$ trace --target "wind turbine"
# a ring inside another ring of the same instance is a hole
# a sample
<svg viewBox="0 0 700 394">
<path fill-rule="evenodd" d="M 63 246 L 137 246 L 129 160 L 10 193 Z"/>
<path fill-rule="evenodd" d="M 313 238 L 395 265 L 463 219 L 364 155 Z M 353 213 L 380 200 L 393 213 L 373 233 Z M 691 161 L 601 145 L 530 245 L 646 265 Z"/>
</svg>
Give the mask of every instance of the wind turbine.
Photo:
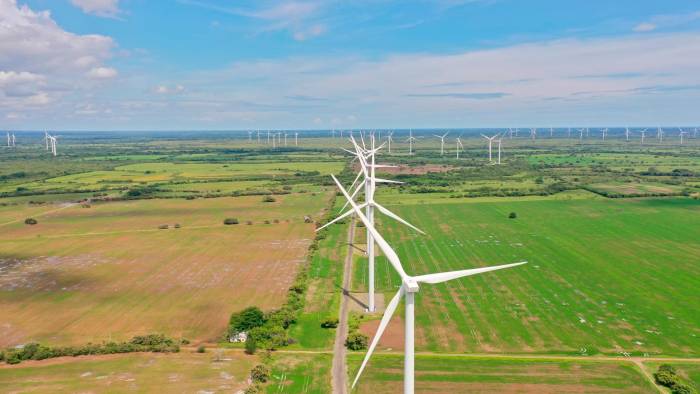
<svg viewBox="0 0 700 394">
<path fill-rule="evenodd" d="M 441 141 L 441 156 L 445 155 L 444 154 L 444 148 L 445 138 L 449 133 L 450 132 L 446 132 L 445 134 L 441 136 L 437 135 L 433 135 L 436 137 L 440 139 Z"/>
<path fill-rule="evenodd" d="M 47 131 L 45 131 L 45 135 L 44 139 L 46 147 L 46 151 L 50 150 L 49 149 L 49 135 Z"/>
<path fill-rule="evenodd" d="M 579 139 L 580 143 L 582 143 L 583 135 L 583 134 L 585 130 L 584 128 L 580 128 L 582 129 L 578 129 L 579 133 Z"/>
<path fill-rule="evenodd" d="M 642 144 L 643 146 L 645 137 L 647 130 L 646 128 L 641 131 L 640 130 L 641 138 L 641 146 Z"/>
<path fill-rule="evenodd" d="M 554 137 L 553 136 L 553 133 L 554 131 L 552 127 L 550 127 L 550 138 Z"/>
<path fill-rule="evenodd" d="M 537 132 L 537 128 L 531 128 L 530 131 L 530 136 L 533 141 L 536 139 Z"/>
<path fill-rule="evenodd" d="M 252 137 L 253 131 L 248 131 L 249 141 L 250 142 L 252 142 Z"/>
<path fill-rule="evenodd" d="M 9 132 L 7 132 L 7 147 L 11 147 L 11 137 Z"/>
<path fill-rule="evenodd" d="M 458 138 L 457 136 L 456 140 L 457 144 L 456 155 L 456 159 L 459 160 L 459 155 L 461 150 L 463 150 L 463 145 L 459 136 Z"/>
<path fill-rule="evenodd" d="M 659 141 L 659 142 L 663 142 L 664 130 L 660 127 L 658 127 L 657 132 L 657 137 Z"/>
<path fill-rule="evenodd" d="M 295 139 L 295 146 L 298 146 L 298 137 L 299 133 L 297 132 L 294 133 Z"/>
<path fill-rule="evenodd" d="M 388 133 L 387 139 L 388 147 L 388 153 L 391 154 L 391 144 L 393 141 L 393 131 L 389 132 Z"/>
<path fill-rule="evenodd" d="M 489 160 L 490 164 L 492 161 L 492 144 L 496 137 L 498 137 L 499 134 L 497 134 L 491 137 L 489 137 L 483 134 L 480 135 L 487 140 L 488 140 L 488 144 Z"/>
<path fill-rule="evenodd" d="M 269 129 L 267 132 L 267 142 L 268 146 L 270 144 L 270 140 L 271 132 Z"/>
<path fill-rule="evenodd" d="M 361 166 L 361 169 L 349 189 L 355 188 L 351 198 L 355 198 L 358 192 L 363 188 L 365 193 L 365 202 L 359 206 L 366 209 L 366 216 L 371 223 L 374 223 L 374 216 L 375 208 L 381 213 L 405 225 L 422 234 L 426 233 L 401 218 L 378 203 L 374 199 L 375 192 L 377 183 L 393 183 L 398 184 L 403 183 L 398 181 L 376 178 L 376 168 L 389 167 L 385 165 L 376 165 L 375 160 L 376 153 L 383 147 L 374 148 L 374 138 L 371 136 L 371 150 L 366 150 L 359 146 L 353 138 L 350 139 L 355 148 L 355 152 L 345 150 L 357 158 Z M 368 279 L 368 312 L 375 312 L 374 281 L 374 264 L 375 260 L 374 241 L 373 234 L 367 231 Z M 354 213 L 353 209 L 350 209 L 316 230 L 316 232 Z M 365 180 L 358 182 L 363 175 Z"/>
<path fill-rule="evenodd" d="M 288 136 L 287 132 L 284 132 L 284 145 L 286 148 L 287 144 L 287 136 Z"/>
<path fill-rule="evenodd" d="M 49 136 L 51 148 L 51 151 L 54 157 L 55 156 L 57 155 L 57 136 Z"/>
<path fill-rule="evenodd" d="M 414 141 L 418 140 L 412 135 L 412 130 L 409 131 L 409 136 L 406 141 L 409 142 L 409 155 L 413 155 L 413 147 Z"/>
<path fill-rule="evenodd" d="M 405 332 L 404 363 L 404 394 L 414 394 L 415 368 L 415 295 L 419 290 L 421 284 L 439 284 L 460 278 L 513 267 L 526 264 L 526 262 L 479 268 L 415 276 L 411 276 L 406 273 L 397 254 L 364 214 L 335 176 L 331 175 L 336 184 L 350 204 L 352 209 L 364 224 L 392 266 L 397 272 L 401 279 L 401 286 L 398 291 L 388 304 L 365 357 L 352 384 L 352 389 L 356 385 L 370 358 L 399 304 L 402 296 L 405 300 Z"/>
<path fill-rule="evenodd" d="M 625 133 L 626 141 L 629 141 L 630 134 L 630 130 L 629 127 L 626 127 L 625 129 Z"/>
<path fill-rule="evenodd" d="M 602 139 L 604 142 L 608 131 L 608 128 L 605 128 L 601 129 L 602 137 Z"/>
<path fill-rule="evenodd" d="M 688 134 L 680 128 L 679 127 L 680 133 L 679 131 L 680 143 L 682 145 L 684 141 L 684 135 Z"/>
<path fill-rule="evenodd" d="M 514 132 L 513 128 L 509 128 L 509 138 L 512 139 L 513 137 Z"/>
<path fill-rule="evenodd" d="M 571 136 L 571 127 L 568 127 L 568 137 L 570 140 Z"/>
<path fill-rule="evenodd" d="M 260 144 L 260 132 L 261 131 L 257 130 L 257 143 Z"/>
<path fill-rule="evenodd" d="M 16 137 L 13 131 L 12 136 L 12 147 L 16 147 Z"/>
<path fill-rule="evenodd" d="M 500 165 L 501 163 L 501 154 L 502 138 L 500 138 L 497 140 L 498 144 L 498 157 L 497 164 Z"/>
</svg>

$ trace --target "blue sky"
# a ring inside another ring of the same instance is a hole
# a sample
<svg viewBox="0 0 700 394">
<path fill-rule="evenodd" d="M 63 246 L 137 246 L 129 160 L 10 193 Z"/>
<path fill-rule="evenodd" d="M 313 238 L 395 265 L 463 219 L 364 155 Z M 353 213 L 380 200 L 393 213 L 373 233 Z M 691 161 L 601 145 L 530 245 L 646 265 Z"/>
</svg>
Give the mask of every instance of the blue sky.
<svg viewBox="0 0 700 394">
<path fill-rule="evenodd" d="M 700 5 L 695 1 L 428 0 L 410 1 L 374 0 L 341 1 L 105 0 L 0 0 L 0 63 L 0 128 L 19 129 L 130 130 L 300 128 L 360 128 L 645 125 L 700 125 L 697 108 L 700 98 Z"/>
</svg>

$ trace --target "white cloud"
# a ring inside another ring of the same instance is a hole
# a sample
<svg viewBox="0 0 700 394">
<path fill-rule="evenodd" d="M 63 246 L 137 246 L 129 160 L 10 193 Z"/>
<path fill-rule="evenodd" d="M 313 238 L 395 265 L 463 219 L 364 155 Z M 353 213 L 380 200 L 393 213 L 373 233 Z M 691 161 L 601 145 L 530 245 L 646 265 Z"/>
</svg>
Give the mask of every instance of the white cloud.
<svg viewBox="0 0 700 394">
<path fill-rule="evenodd" d="M 84 13 L 92 14 L 103 17 L 116 17 L 120 12 L 118 4 L 119 0 L 71 0 L 71 3 L 75 6 L 81 9 Z"/>
<path fill-rule="evenodd" d="M 649 32 L 655 30 L 657 27 L 657 25 L 650 23 L 646 22 L 648 23 L 641 23 L 635 26 L 633 30 L 633 31 L 638 32 Z"/>
<path fill-rule="evenodd" d="M 114 44 L 111 38 L 99 35 L 78 35 L 64 30 L 53 20 L 49 11 L 34 11 L 26 5 L 19 6 L 16 0 L 0 0 L 0 112 L 4 110 L 16 112 L 28 106 L 46 105 L 67 94 L 89 89 L 95 84 L 94 80 L 115 77 L 118 71 L 103 65 L 111 56 Z"/>
<path fill-rule="evenodd" d="M 177 94 L 184 93 L 185 89 L 185 87 L 179 84 L 178 84 L 171 86 L 164 85 L 160 85 L 156 86 L 153 90 L 153 94 L 154 93 L 162 95 Z"/>
<path fill-rule="evenodd" d="M 108 67 L 95 67 L 88 72 L 88 76 L 92 79 L 110 79 L 116 77 L 118 73 L 116 69 Z"/>
</svg>

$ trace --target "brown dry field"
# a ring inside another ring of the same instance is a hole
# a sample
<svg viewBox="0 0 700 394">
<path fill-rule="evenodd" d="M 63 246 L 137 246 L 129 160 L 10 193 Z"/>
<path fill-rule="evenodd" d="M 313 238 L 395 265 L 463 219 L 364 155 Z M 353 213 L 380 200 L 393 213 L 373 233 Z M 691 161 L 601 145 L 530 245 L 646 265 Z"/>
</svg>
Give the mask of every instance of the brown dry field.
<svg viewBox="0 0 700 394">
<path fill-rule="evenodd" d="M 57 206 L 31 207 L 17 206 L 0 208 L 0 216 L 8 222 L 15 217 L 21 221 L 0 226 L 0 348 L 33 341 L 51 344 L 79 344 L 110 339 L 123 340 L 139 334 L 161 332 L 177 338 L 183 337 L 196 342 L 218 340 L 224 331 L 231 312 L 253 305 L 268 309 L 280 306 L 300 264 L 306 259 L 307 249 L 313 237 L 314 226 L 303 222 L 304 215 L 320 216 L 330 194 L 278 196 L 275 203 L 261 203 L 262 196 L 191 200 L 147 200 L 98 204 L 89 209 L 76 206 L 56 211 Z M 38 213 L 37 208 L 51 213 L 38 217 L 39 225 L 26 226 L 22 218 Z M 223 218 L 236 217 L 242 222 L 238 225 L 223 226 Z M 156 229 L 159 224 L 171 224 L 171 229 Z M 172 227 L 176 222 L 182 225 L 178 230 Z"/>
<path fill-rule="evenodd" d="M 0 391 L 7 393 L 17 393 L 38 392 L 45 393 L 68 392 L 213 392 L 235 392 L 246 388 L 249 371 L 256 362 L 256 357 L 245 355 L 241 352 L 225 351 L 212 351 L 202 354 L 185 351 L 177 354 L 140 353 L 124 355 L 90 356 L 74 358 L 63 358 L 40 361 L 27 361 L 15 366 L 0 365 Z"/>
<path fill-rule="evenodd" d="M 377 173 L 397 175 L 398 174 L 406 174 L 421 175 L 432 172 L 447 172 L 455 168 L 447 165 L 429 164 L 414 166 L 403 165 L 399 165 L 396 167 L 383 168 L 377 169 Z M 360 166 L 357 162 L 353 167 L 355 171 L 360 171 Z"/>
</svg>

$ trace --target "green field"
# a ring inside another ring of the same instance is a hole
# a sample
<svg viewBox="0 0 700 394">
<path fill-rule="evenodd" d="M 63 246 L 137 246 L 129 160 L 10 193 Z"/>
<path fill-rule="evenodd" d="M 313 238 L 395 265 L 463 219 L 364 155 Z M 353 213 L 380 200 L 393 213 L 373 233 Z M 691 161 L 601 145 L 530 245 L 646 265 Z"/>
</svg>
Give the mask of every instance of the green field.
<svg viewBox="0 0 700 394">
<path fill-rule="evenodd" d="M 417 393 L 581 393 L 627 393 L 632 394 L 657 393 L 656 389 L 644 377 L 639 369 L 631 363 L 540 360 L 507 360 L 442 356 L 421 356 L 416 357 L 416 379 L 415 388 Z M 378 394 L 403 392 L 403 366 L 402 357 L 397 355 L 378 355 L 373 358 L 370 367 L 366 369 L 358 385 L 356 392 Z M 349 357 L 349 367 L 352 380 L 361 360 L 361 356 L 356 354 Z"/>
<path fill-rule="evenodd" d="M 274 356 L 272 364 L 272 378 L 266 387 L 267 393 L 290 393 L 325 394 L 331 392 L 330 375 L 330 369 L 332 357 L 330 354 L 301 354 L 279 353 Z"/>
<path fill-rule="evenodd" d="M 530 264 L 515 269 L 468 278 L 441 285 L 424 285 L 417 297 L 417 345 L 419 350 L 484 353 L 501 352 L 518 353 L 635 354 L 656 354 L 688 357 L 700 354 L 700 317 L 697 290 L 700 286 L 700 229 L 697 225 L 700 202 L 689 199 L 641 200 L 575 200 L 511 201 L 461 204 L 395 205 L 396 212 L 428 233 L 424 238 L 388 219 L 382 219 L 383 232 L 396 248 L 408 272 L 416 274 L 445 271 L 528 260 Z M 379 258 L 377 285 L 389 298 L 400 283 L 385 259 Z M 365 264 L 357 264 L 354 276 L 354 291 L 364 291 Z M 507 219 L 510 211 L 517 213 L 517 219 Z"/>
</svg>

